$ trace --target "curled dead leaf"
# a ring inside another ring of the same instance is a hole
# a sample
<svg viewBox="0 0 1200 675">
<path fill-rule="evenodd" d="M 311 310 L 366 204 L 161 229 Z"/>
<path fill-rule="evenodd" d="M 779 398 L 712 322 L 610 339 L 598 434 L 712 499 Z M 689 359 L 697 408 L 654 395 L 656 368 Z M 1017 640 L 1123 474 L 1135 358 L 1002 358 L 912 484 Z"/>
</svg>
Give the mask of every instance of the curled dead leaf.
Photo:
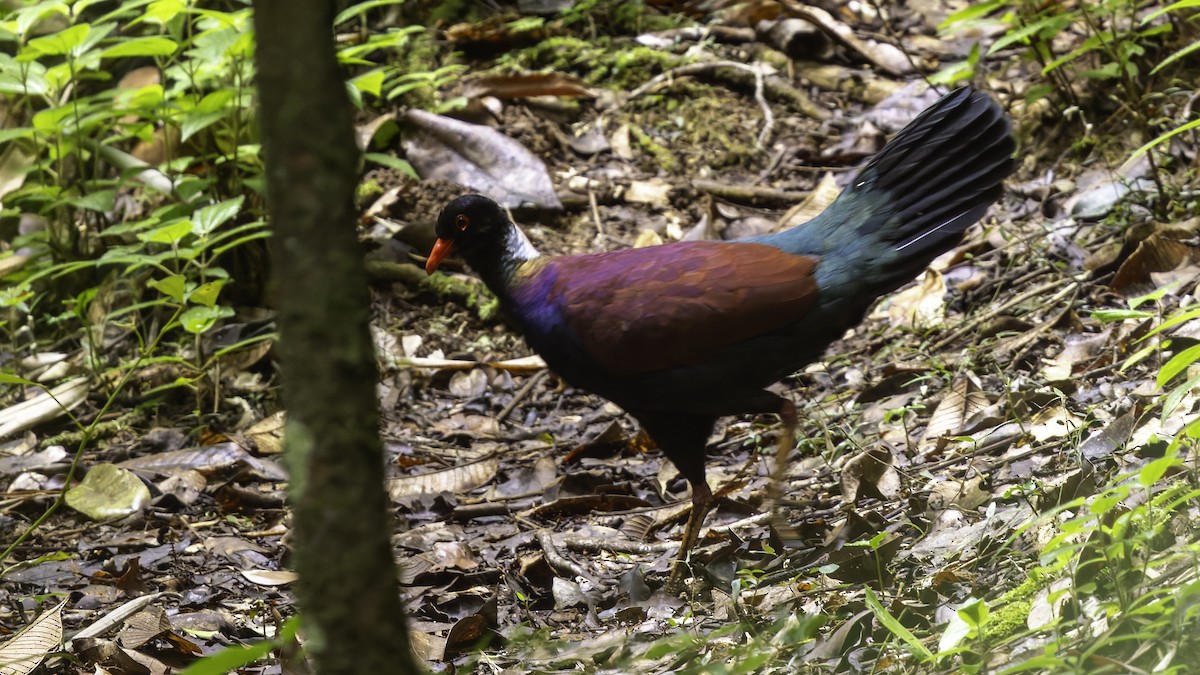
<svg viewBox="0 0 1200 675">
<path fill-rule="evenodd" d="M 861 496 L 872 496 L 890 499 L 898 496 L 900 484 L 898 474 L 893 466 L 893 458 L 891 452 L 881 446 L 859 454 L 847 462 L 841 472 L 841 481 L 843 497 L 847 503 L 853 503 Z"/>
<path fill-rule="evenodd" d="M 490 456 L 476 461 L 442 470 L 421 474 L 392 479 L 387 482 L 387 489 L 392 501 L 411 495 L 443 492 L 464 493 L 483 485 L 494 478 L 499 467 L 498 457 Z"/>
<path fill-rule="evenodd" d="M 472 124 L 419 110 L 409 110 L 404 120 L 418 130 L 405 143 L 406 156 L 423 179 L 445 179 L 471 188 L 512 209 L 527 204 L 557 210 L 562 208 L 544 163 L 520 143 L 489 127 Z"/>
</svg>

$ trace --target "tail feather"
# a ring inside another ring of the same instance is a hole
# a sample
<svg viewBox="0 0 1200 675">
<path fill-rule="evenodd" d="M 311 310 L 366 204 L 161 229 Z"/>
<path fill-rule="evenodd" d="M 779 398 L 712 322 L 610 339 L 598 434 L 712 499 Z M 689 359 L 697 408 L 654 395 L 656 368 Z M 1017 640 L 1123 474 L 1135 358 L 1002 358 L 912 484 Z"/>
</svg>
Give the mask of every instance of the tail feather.
<svg viewBox="0 0 1200 675">
<path fill-rule="evenodd" d="M 1012 172 L 1015 147 L 1008 120 L 999 106 L 986 95 L 967 87 L 951 92 L 915 118 L 864 167 L 853 182 L 827 210 L 809 222 L 781 233 L 757 239 L 796 254 L 819 256 L 823 260 L 816 273 L 821 291 L 844 299 L 848 294 L 877 295 L 899 286 L 920 272 L 934 258 L 957 243 L 965 229 L 979 220 L 1002 193 L 1002 181 Z"/>
</svg>

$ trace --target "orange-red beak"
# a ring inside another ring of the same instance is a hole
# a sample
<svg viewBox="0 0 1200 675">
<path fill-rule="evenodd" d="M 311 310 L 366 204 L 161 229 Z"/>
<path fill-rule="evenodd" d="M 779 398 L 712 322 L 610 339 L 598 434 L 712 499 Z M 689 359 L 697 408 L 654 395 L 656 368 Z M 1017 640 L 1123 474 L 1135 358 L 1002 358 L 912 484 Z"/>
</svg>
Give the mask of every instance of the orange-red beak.
<svg viewBox="0 0 1200 675">
<path fill-rule="evenodd" d="M 439 238 L 435 244 L 427 259 L 425 267 L 426 272 L 431 275 L 439 266 L 443 259 L 452 252 L 454 245 L 454 241 L 449 239 Z"/>
</svg>

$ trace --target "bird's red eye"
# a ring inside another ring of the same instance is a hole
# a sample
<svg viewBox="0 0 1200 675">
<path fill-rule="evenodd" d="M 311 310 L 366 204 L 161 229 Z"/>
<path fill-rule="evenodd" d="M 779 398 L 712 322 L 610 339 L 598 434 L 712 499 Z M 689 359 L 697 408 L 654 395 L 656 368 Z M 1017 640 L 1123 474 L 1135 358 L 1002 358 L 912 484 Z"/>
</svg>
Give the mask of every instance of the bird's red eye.
<svg viewBox="0 0 1200 675">
<path fill-rule="evenodd" d="M 458 214 L 455 220 L 455 223 L 459 231 L 464 231 L 469 227 L 470 219 L 464 214 Z"/>
</svg>

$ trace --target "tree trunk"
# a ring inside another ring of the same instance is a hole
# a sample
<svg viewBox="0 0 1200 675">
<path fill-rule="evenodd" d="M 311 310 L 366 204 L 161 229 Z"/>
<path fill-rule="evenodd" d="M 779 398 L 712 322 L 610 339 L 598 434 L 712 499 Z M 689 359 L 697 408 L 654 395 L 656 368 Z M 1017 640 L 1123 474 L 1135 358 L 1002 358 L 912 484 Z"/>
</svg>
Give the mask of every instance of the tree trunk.
<svg viewBox="0 0 1200 675">
<path fill-rule="evenodd" d="M 358 168 L 350 105 L 333 47 L 332 24 L 334 2 L 254 1 L 262 143 L 266 161 L 268 205 L 273 227 L 272 247 L 284 400 L 287 408 L 286 453 L 291 479 L 297 589 L 308 647 L 321 673 L 419 673 L 409 645 L 390 546 L 390 522 L 382 478 L 382 447 L 377 433 L 376 366 L 368 329 L 369 303 L 362 253 L 355 234 L 353 200 Z"/>
</svg>

